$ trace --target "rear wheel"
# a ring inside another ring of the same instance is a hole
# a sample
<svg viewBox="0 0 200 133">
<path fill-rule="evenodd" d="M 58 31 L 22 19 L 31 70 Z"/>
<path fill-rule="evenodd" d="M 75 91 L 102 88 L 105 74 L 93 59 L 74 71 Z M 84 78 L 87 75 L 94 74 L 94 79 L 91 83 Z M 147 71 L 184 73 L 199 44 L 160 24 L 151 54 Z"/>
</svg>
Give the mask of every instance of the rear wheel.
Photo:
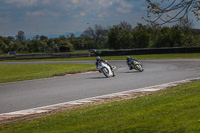
<svg viewBox="0 0 200 133">
<path fill-rule="evenodd" d="M 141 65 L 136 65 L 137 70 L 141 72 L 143 71 L 143 69 Z"/>
</svg>

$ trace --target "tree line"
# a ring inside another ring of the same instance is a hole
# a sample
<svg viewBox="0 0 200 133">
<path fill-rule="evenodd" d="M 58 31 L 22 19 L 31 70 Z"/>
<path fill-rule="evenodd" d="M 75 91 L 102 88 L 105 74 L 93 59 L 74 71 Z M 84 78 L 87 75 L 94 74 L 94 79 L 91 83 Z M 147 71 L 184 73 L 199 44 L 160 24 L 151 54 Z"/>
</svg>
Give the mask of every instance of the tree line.
<svg viewBox="0 0 200 133">
<path fill-rule="evenodd" d="M 61 36 L 57 38 L 49 38 L 44 35 L 37 35 L 30 39 L 26 39 L 24 31 L 19 31 L 15 37 L 11 36 L 5 37 L 0 36 L 0 54 L 5 54 L 11 51 L 15 51 L 18 53 L 48 53 L 59 52 L 59 47 L 68 47 L 72 51 L 77 50 L 100 49 L 124 49 L 145 48 L 149 48 L 172 47 L 200 46 L 200 29 L 193 29 L 193 23 L 191 22 L 186 23 L 182 22 L 171 27 L 162 26 L 154 25 L 145 25 L 138 23 L 134 28 L 127 22 L 124 21 L 119 23 L 121 24 L 105 27 L 100 25 L 96 25 L 93 27 L 89 27 L 83 32 L 81 36 L 77 37 L 72 33 L 68 36 Z"/>
</svg>

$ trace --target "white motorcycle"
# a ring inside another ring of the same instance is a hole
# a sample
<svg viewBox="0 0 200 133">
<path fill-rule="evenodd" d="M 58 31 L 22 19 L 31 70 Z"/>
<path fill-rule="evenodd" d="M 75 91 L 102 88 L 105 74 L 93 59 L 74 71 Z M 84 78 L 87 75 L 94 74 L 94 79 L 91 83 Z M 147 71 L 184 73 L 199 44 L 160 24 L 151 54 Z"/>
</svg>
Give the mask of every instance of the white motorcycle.
<svg viewBox="0 0 200 133">
<path fill-rule="evenodd" d="M 114 71 L 112 71 L 109 65 L 101 61 L 98 63 L 97 69 L 98 69 L 100 73 L 102 73 L 107 77 L 114 77 L 115 76 Z M 107 62 L 107 61 L 106 60 L 106 62 Z"/>
</svg>

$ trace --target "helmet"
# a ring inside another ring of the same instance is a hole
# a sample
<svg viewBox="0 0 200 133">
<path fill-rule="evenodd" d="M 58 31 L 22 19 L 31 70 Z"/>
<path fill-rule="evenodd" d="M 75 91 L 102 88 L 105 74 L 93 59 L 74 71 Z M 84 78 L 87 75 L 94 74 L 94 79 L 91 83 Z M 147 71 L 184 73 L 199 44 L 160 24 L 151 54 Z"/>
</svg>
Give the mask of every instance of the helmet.
<svg viewBox="0 0 200 133">
<path fill-rule="evenodd" d="M 99 61 L 100 59 L 99 55 L 98 57 L 97 55 L 96 60 Z"/>
<path fill-rule="evenodd" d="M 130 61 L 130 56 L 127 56 L 126 59 L 128 61 Z"/>
</svg>

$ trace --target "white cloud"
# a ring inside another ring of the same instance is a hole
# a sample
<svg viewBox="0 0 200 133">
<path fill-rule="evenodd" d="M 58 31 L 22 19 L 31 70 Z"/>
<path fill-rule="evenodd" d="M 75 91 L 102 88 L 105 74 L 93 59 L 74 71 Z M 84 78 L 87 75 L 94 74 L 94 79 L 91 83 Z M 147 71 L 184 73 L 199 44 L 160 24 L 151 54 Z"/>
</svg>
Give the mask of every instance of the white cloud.
<svg viewBox="0 0 200 133">
<path fill-rule="evenodd" d="M 82 12 L 80 12 L 80 14 L 72 16 L 75 18 L 82 17 L 86 15 L 86 13 Z"/>
<path fill-rule="evenodd" d="M 109 7 L 113 5 L 113 2 L 109 0 L 98 0 L 98 5 L 101 6 L 105 8 Z"/>
<path fill-rule="evenodd" d="M 105 18 L 103 17 L 107 16 L 107 13 L 105 12 L 98 14 L 99 19 L 100 18 Z"/>
<path fill-rule="evenodd" d="M 38 0 L 5 0 L 6 3 L 11 4 L 15 4 L 19 7 L 24 6 L 22 7 L 29 6 L 33 6 L 34 5 L 35 6 L 37 4 Z"/>
<path fill-rule="evenodd" d="M 41 11 L 27 12 L 26 15 L 29 16 L 56 16 L 54 17 L 59 16 L 58 13 L 46 10 L 39 10 Z"/>
<path fill-rule="evenodd" d="M 50 3 L 52 1 L 50 0 L 42 0 L 43 3 L 46 4 Z"/>
<path fill-rule="evenodd" d="M 34 32 L 34 29 L 39 29 L 43 32 L 48 31 L 58 31 L 63 29 L 61 25 L 65 26 L 67 30 L 75 31 L 84 29 L 87 25 L 86 25 L 88 21 L 92 27 L 93 24 L 100 24 L 105 26 L 110 25 L 116 24 L 121 21 L 133 22 L 129 20 L 132 19 L 131 18 L 129 13 L 134 11 L 137 13 L 138 8 L 143 8 L 145 7 L 133 5 L 138 3 L 138 2 L 127 0 L 1 0 L 3 1 L 0 6 L 0 13 L 3 18 L 0 18 L 1 27 L 7 23 L 12 24 L 14 30 L 14 26 L 18 28 L 18 27 L 22 28 L 25 27 L 24 30 L 26 32 L 30 31 Z M 0 28 L 0 32 L 2 32 L 2 28 Z M 71 25 L 70 27 L 65 25 Z"/>
<path fill-rule="evenodd" d="M 127 13 L 131 12 L 131 9 L 135 6 L 133 4 L 123 1 L 125 0 L 121 1 L 118 0 L 118 2 L 120 6 L 121 7 L 117 7 L 116 10 L 121 13 Z"/>
<path fill-rule="evenodd" d="M 78 4 L 79 2 L 79 0 L 72 0 L 73 5 L 74 4 Z"/>
<path fill-rule="evenodd" d="M 0 23 L 7 24 L 5 23 L 10 23 L 11 19 L 11 18 L 7 16 L 5 17 L 0 17 Z"/>
<path fill-rule="evenodd" d="M 120 1 L 121 6 L 124 8 L 132 8 L 134 6 L 130 3 L 128 3 L 124 1 Z"/>
<path fill-rule="evenodd" d="M 98 16 L 99 18 L 103 18 L 103 14 L 99 14 Z"/>
<path fill-rule="evenodd" d="M 127 13 L 131 11 L 127 9 L 117 8 L 117 11 L 121 13 Z"/>
<path fill-rule="evenodd" d="M 142 6 L 140 9 L 144 11 L 148 10 L 147 9 L 147 7 L 146 6 Z"/>
</svg>

